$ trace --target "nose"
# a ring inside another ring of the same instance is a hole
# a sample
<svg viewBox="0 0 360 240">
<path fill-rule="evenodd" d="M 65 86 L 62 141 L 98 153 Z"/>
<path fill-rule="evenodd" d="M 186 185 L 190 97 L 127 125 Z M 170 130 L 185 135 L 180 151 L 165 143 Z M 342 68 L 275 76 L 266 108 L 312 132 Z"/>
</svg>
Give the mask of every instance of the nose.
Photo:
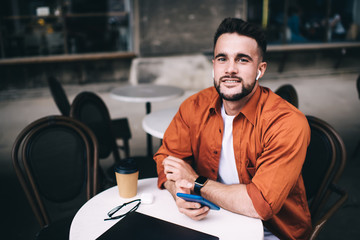
<svg viewBox="0 0 360 240">
<path fill-rule="evenodd" d="M 238 70 L 235 62 L 233 61 L 229 61 L 227 66 L 226 69 L 226 74 L 233 75 L 238 73 Z"/>
</svg>

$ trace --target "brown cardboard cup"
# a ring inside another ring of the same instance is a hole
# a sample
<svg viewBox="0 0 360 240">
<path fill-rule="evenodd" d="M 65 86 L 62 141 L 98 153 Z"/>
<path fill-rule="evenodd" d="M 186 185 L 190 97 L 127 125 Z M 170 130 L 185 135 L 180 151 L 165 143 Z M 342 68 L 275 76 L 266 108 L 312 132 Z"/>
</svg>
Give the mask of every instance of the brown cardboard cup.
<svg viewBox="0 0 360 240">
<path fill-rule="evenodd" d="M 136 163 L 133 159 L 124 159 L 115 167 L 115 171 L 116 179 L 120 197 L 125 198 L 130 198 L 136 196 L 137 192 L 137 188 L 138 176 L 139 172 Z"/>
</svg>

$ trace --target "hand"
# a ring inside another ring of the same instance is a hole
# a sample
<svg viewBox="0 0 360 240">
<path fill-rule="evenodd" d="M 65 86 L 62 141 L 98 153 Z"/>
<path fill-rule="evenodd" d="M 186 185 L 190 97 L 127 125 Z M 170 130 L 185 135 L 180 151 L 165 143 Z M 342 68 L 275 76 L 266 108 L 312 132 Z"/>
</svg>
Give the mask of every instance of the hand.
<svg viewBox="0 0 360 240">
<path fill-rule="evenodd" d="M 201 206 L 201 204 L 200 203 L 187 201 L 183 199 L 178 197 L 175 194 L 176 202 L 177 207 L 178 205 L 179 212 L 183 213 L 184 214 L 194 220 L 200 220 L 206 217 L 209 212 L 209 207 L 205 206 Z M 190 182 L 184 179 L 176 182 L 175 181 L 176 192 L 178 192 L 190 194 L 191 190 L 192 188 L 193 190 L 193 183 Z"/>
<path fill-rule="evenodd" d="M 198 176 L 194 170 L 188 163 L 181 159 L 171 156 L 167 156 L 162 163 L 164 167 L 164 173 L 165 173 L 168 180 L 177 181 L 183 179 L 185 179 L 190 182 L 194 182 Z"/>
</svg>

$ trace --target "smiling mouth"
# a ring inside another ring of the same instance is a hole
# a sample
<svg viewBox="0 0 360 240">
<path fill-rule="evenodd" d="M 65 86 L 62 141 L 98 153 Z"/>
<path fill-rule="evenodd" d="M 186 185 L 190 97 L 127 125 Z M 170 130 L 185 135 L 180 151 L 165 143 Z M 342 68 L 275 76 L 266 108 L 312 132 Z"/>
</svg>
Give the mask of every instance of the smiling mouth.
<svg viewBox="0 0 360 240">
<path fill-rule="evenodd" d="M 238 77 L 224 76 L 220 78 L 220 81 L 226 83 L 238 83 L 242 81 L 242 79 Z"/>
<path fill-rule="evenodd" d="M 229 83 L 236 83 L 241 81 L 238 80 L 225 80 L 222 82 Z"/>
</svg>

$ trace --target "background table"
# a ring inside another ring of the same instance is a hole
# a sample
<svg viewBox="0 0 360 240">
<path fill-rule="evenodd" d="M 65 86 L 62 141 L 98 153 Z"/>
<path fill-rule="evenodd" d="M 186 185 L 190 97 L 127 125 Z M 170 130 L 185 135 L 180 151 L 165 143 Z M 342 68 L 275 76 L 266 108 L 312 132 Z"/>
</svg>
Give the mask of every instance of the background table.
<svg viewBox="0 0 360 240">
<path fill-rule="evenodd" d="M 142 126 L 145 132 L 155 137 L 162 139 L 165 132 L 172 120 L 178 110 L 178 108 L 170 108 L 161 110 L 153 112 L 152 112 L 145 116 L 142 122 Z"/>
<path fill-rule="evenodd" d="M 154 196 L 154 202 L 151 204 L 141 204 L 137 211 L 158 218 L 193 229 L 217 236 L 222 240 L 232 240 L 236 238 L 243 239 L 263 239 L 263 226 L 261 220 L 232 213 L 223 209 L 216 211 L 211 210 L 207 217 L 200 221 L 194 221 L 179 212 L 174 200 L 171 195 L 167 190 L 161 190 L 157 188 L 157 178 L 141 179 L 138 185 L 138 196 L 130 199 L 124 199 L 119 196 L 117 186 L 111 188 L 102 192 L 95 196 L 82 206 L 73 219 L 70 230 L 70 240 L 80 240 L 84 239 L 88 240 L 95 239 L 115 224 L 118 220 L 103 221 L 107 216 L 107 212 L 113 208 L 125 202 L 138 198 L 143 193 L 152 193 Z"/>
<path fill-rule="evenodd" d="M 180 88 L 172 86 L 165 85 L 143 84 L 137 85 L 132 85 L 116 88 L 112 90 L 110 96 L 117 100 L 129 102 L 142 102 L 146 103 L 146 114 L 149 114 L 151 111 L 151 102 L 165 101 L 179 97 L 184 94 L 184 90 Z M 152 156 L 152 142 L 151 135 L 147 134 L 147 148 L 148 156 Z"/>
</svg>

